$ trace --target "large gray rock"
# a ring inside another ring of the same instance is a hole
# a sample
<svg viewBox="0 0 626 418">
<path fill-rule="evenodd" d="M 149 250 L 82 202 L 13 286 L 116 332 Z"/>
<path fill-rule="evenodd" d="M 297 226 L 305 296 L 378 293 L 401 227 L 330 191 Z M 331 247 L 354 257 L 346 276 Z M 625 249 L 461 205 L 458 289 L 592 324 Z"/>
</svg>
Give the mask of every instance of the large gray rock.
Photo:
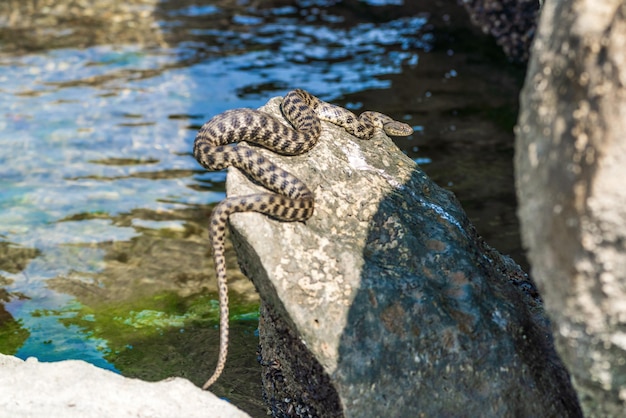
<svg viewBox="0 0 626 418">
<path fill-rule="evenodd" d="M 157 382 L 148 382 L 123 377 L 80 360 L 72 360 L 50 363 L 38 362 L 35 358 L 24 361 L 14 357 L 0 354 L 0 416 L 4 417 L 97 418 L 112 417 L 159 418 L 184 417 L 249 418 L 249 415 L 210 393 L 202 390 L 185 379 L 175 378 Z"/>
<path fill-rule="evenodd" d="M 243 271 L 254 281 L 263 301 L 260 329 L 265 395 L 276 416 L 350 416 L 359 417 L 398 416 L 580 416 L 580 410 L 568 376 L 554 351 L 548 322 L 532 284 L 516 264 L 487 246 L 477 235 L 453 195 L 437 186 L 382 133 L 369 141 L 359 141 L 336 126 L 325 123 L 320 143 L 305 156 L 279 157 L 267 152 L 275 161 L 304 180 L 315 193 L 316 203 L 315 215 L 305 223 L 282 223 L 252 212 L 231 216 L 232 236 Z M 246 194 L 260 190 L 234 169 L 229 170 L 227 189 L 230 195 Z M 262 109 L 280 117 L 279 99 L 273 99 Z"/>
<path fill-rule="evenodd" d="M 626 188 L 623 183 L 626 178 L 626 3 L 621 0 L 556 0 L 545 2 L 522 96 L 516 147 L 516 173 L 523 237 L 535 277 L 545 299 L 547 309 L 554 322 L 557 348 L 570 371 L 586 416 L 626 416 Z"/>
</svg>

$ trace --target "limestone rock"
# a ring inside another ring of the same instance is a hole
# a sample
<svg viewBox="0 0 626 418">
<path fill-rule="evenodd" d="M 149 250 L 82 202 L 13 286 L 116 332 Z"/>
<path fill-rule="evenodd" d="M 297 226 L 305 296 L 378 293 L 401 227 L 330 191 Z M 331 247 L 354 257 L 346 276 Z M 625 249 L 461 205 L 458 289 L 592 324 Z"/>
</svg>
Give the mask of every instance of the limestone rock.
<svg viewBox="0 0 626 418">
<path fill-rule="evenodd" d="M 325 122 L 320 143 L 304 156 L 280 157 L 268 151 L 267 156 L 305 181 L 315 194 L 316 208 L 313 217 L 305 223 L 282 223 L 252 212 L 231 216 L 232 235 L 242 269 L 253 281 L 263 301 L 260 329 L 265 396 L 276 416 L 495 416 L 580 416 L 580 410 L 567 373 L 554 351 L 549 325 L 533 285 L 513 261 L 488 247 L 477 235 L 454 196 L 431 182 L 415 163 L 400 152 L 382 132 L 369 141 L 358 141 L 340 128 Z M 235 169 L 229 170 L 227 188 L 229 195 L 247 194 L 260 190 Z M 279 99 L 273 99 L 262 110 L 280 116 Z"/>
<path fill-rule="evenodd" d="M 539 29 L 521 98 L 521 110 L 516 142 L 516 173 L 523 237 L 535 277 L 545 299 L 547 309 L 554 322 L 557 348 L 570 371 L 586 416 L 626 416 L 626 189 L 623 183 L 626 176 L 626 2 L 619 0 L 609 0 L 600 3 L 592 0 L 545 1 Z"/>
<path fill-rule="evenodd" d="M 14 357 L 0 354 L 0 415 L 4 417 L 61 417 L 66 418 L 141 417 L 150 418 L 191 417 L 242 418 L 250 416 L 209 392 L 203 391 L 185 379 L 179 378 L 168 379 L 160 382 L 146 382 L 136 379 L 125 378 L 110 371 L 98 368 L 81 360 L 72 360 L 50 363 L 39 362 L 33 358 L 24 361 Z"/>
</svg>

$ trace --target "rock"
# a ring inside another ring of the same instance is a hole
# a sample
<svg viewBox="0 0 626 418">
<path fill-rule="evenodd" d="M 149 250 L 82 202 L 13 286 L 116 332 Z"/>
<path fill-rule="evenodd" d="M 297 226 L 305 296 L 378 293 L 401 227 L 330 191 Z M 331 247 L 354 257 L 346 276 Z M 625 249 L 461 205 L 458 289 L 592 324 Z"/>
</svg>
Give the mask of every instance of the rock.
<svg viewBox="0 0 626 418">
<path fill-rule="evenodd" d="M 166 44 L 161 26 L 157 23 L 161 17 L 156 15 L 160 1 L 155 0 L 4 0 L 0 2 L 0 26 L 3 38 L 3 52 L 32 51 L 60 48 L 84 48 L 95 45 L 126 44 L 138 44 L 145 47 L 158 47 Z M 98 77 L 91 81 L 96 82 Z"/>
<path fill-rule="evenodd" d="M 280 157 L 268 151 L 267 156 L 305 181 L 315 193 L 316 207 L 313 217 L 305 223 L 282 223 L 252 212 L 231 216 L 232 237 L 243 272 L 252 279 L 263 301 L 260 334 L 265 396 L 276 416 L 552 416 L 580 416 L 580 410 L 567 373 L 554 350 L 548 321 L 532 283 L 513 261 L 488 247 L 477 235 L 454 196 L 431 182 L 415 163 L 399 151 L 392 141 L 381 132 L 370 141 L 359 141 L 334 125 L 325 123 L 320 143 L 304 156 Z M 247 194 L 260 190 L 235 169 L 229 170 L 227 188 L 229 195 Z M 262 110 L 280 117 L 279 99 L 272 99 Z"/>
<path fill-rule="evenodd" d="M 484 33 L 492 35 L 508 57 L 515 61 L 524 62 L 528 60 L 530 46 L 535 34 L 540 8 L 541 0 L 457 0 L 469 13 L 472 23 L 481 29 Z"/>
<path fill-rule="evenodd" d="M 165 417 L 250 417 L 243 412 L 209 392 L 203 391 L 185 379 L 179 378 L 168 379 L 160 382 L 148 382 L 123 377 L 80 360 L 70 360 L 52 363 L 42 363 L 33 358 L 24 361 L 12 356 L 0 355 L 0 415 L 10 417 L 61 417 L 65 418 L 78 417 L 82 418 L 123 417 Z"/>
<path fill-rule="evenodd" d="M 626 173 L 626 4 L 620 0 L 611 0 L 600 3 L 590 0 L 546 1 L 522 94 L 516 142 L 516 171 L 520 217 L 524 241 L 535 278 L 545 299 L 546 307 L 554 323 L 556 346 L 571 374 L 585 414 L 589 416 L 626 416 L 626 189 L 623 184 Z"/>
</svg>

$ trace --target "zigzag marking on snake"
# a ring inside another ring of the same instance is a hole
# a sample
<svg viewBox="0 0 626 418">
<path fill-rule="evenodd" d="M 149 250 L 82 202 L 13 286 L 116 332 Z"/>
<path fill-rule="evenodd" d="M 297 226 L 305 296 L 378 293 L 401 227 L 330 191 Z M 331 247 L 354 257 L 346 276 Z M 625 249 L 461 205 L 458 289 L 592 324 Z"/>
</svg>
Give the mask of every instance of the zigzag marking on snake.
<svg viewBox="0 0 626 418">
<path fill-rule="evenodd" d="M 383 129 L 387 134 L 395 136 L 408 136 L 414 131 L 409 125 L 395 121 L 382 113 L 367 111 L 358 117 L 348 110 L 325 102 L 303 90 L 293 90 L 284 97 L 281 106 L 282 112 L 293 128 L 287 126 L 271 115 L 257 110 L 247 109 L 230 110 L 216 116 L 203 125 L 195 138 L 193 154 L 201 165 L 212 172 L 232 166 L 241 170 L 252 179 L 269 190 L 269 192 L 237 197 L 228 197 L 215 207 L 210 220 L 209 233 L 217 276 L 220 312 L 220 341 L 218 361 L 214 373 L 203 386 L 205 390 L 218 379 L 224 369 L 227 355 L 229 315 L 224 241 L 228 218 L 233 213 L 255 211 L 282 221 L 305 221 L 312 216 L 314 208 L 313 194 L 301 180 L 277 166 L 252 148 L 238 145 L 241 141 L 261 146 L 283 155 L 298 155 L 306 152 L 316 145 L 322 132 L 321 119 L 343 127 L 348 132 L 361 139 L 370 139 L 377 129 Z"/>
</svg>

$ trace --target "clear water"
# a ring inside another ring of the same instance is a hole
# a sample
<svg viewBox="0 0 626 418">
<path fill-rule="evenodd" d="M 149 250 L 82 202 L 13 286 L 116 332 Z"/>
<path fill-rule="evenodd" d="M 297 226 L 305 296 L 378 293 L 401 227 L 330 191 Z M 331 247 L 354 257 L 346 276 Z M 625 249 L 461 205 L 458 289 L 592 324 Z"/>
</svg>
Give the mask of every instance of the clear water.
<svg viewBox="0 0 626 418">
<path fill-rule="evenodd" d="M 511 162 L 513 153 L 512 130 L 521 71 L 506 64 L 490 41 L 470 30 L 462 11 L 399 1 L 299 1 L 293 2 L 191 1 L 127 2 L 129 9 L 94 23 L 92 18 L 55 20 L 43 13 L 12 21 L 0 7 L 0 301 L 0 351 L 26 358 L 33 355 L 44 361 L 79 358 L 126 375 L 154 380 L 173 375 L 186 376 L 199 385 L 211 373 L 217 353 L 217 307 L 205 225 L 212 204 L 223 198 L 224 173 L 205 173 L 190 154 L 196 130 L 210 117 L 230 108 L 259 106 L 297 86 L 352 110 L 375 109 L 412 124 L 417 133 L 398 143 L 434 180 L 456 192 L 475 224 L 490 244 L 524 262 L 517 232 Z M 234 268 L 237 262 L 231 257 L 234 333 L 227 373 L 214 390 L 255 416 L 263 416 L 255 357 L 257 297 L 251 285 Z M 56 13 L 63 14 L 63 1 L 57 3 Z M 23 37 L 27 27 L 39 28 Z"/>
</svg>

